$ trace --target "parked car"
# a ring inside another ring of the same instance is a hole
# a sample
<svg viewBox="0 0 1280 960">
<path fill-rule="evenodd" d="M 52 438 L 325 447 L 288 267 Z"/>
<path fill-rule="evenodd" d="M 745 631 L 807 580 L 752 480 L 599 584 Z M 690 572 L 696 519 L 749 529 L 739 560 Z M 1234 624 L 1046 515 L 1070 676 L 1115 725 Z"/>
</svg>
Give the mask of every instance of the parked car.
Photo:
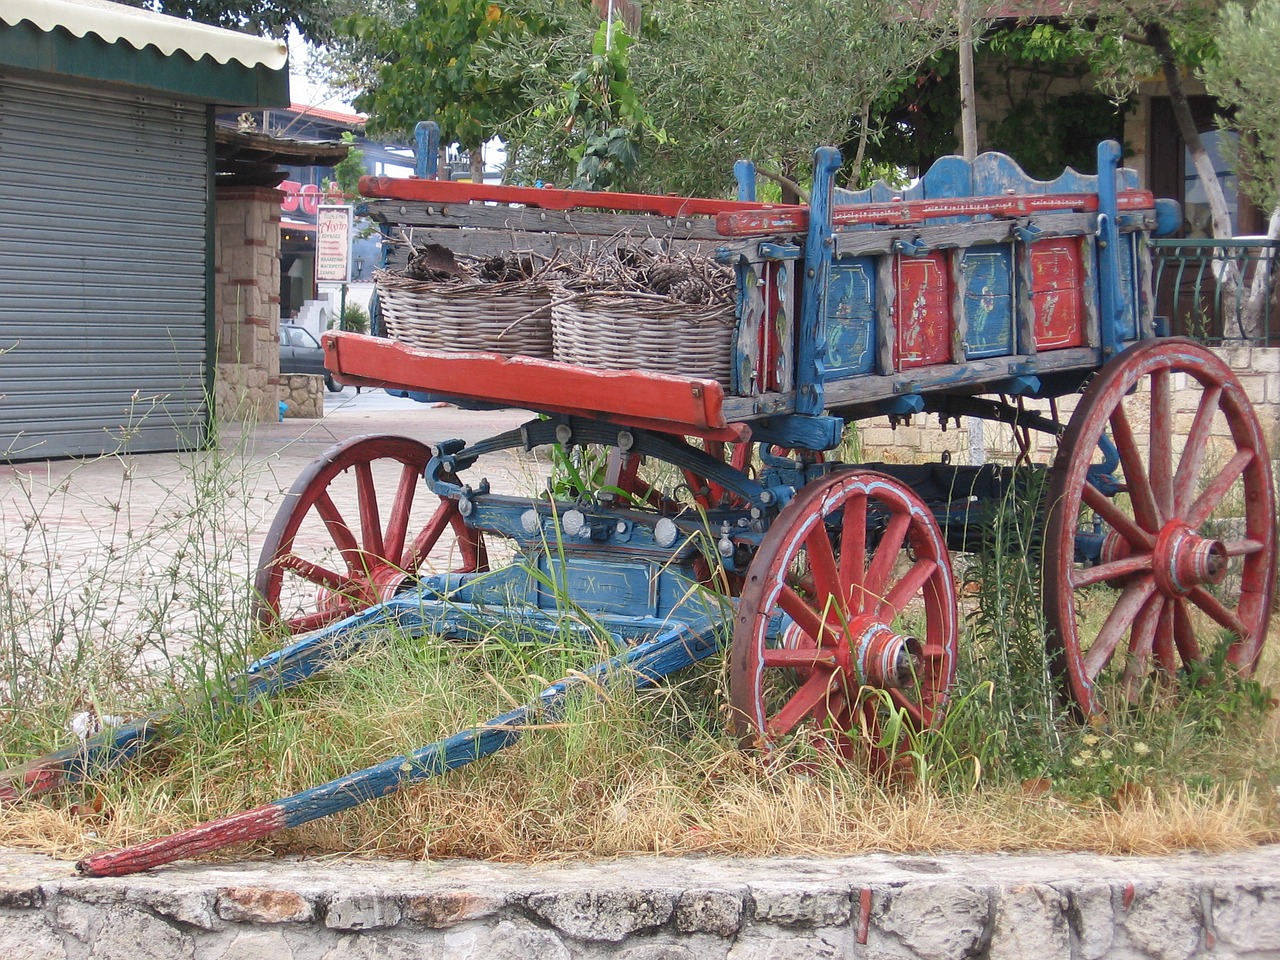
<svg viewBox="0 0 1280 960">
<path fill-rule="evenodd" d="M 325 368 L 323 349 L 314 336 L 304 327 L 293 324 L 281 323 L 279 336 L 280 348 L 280 372 L 291 374 L 314 374 L 323 375 L 326 388 L 332 392 L 340 392 L 342 387 Z"/>
</svg>

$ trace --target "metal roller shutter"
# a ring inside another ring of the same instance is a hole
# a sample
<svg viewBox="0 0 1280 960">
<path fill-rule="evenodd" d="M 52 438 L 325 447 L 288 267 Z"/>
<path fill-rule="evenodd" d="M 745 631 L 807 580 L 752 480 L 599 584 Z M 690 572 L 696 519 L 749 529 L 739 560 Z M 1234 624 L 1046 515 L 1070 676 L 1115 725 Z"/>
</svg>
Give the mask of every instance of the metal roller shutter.
<svg viewBox="0 0 1280 960">
<path fill-rule="evenodd" d="M 178 449 L 201 439 L 206 419 L 206 258 L 208 199 L 208 126 L 206 108 L 196 103 L 83 88 L 0 73 L 0 380 L 0 460 Z"/>
</svg>

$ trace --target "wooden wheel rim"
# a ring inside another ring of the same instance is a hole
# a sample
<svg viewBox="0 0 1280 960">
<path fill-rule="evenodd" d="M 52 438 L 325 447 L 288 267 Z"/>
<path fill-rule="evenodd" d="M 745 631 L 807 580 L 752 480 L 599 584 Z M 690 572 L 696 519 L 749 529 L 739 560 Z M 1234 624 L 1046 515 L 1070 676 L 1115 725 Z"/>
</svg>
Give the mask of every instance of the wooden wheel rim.
<svg viewBox="0 0 1280 960">
<path fill-rule="evenodd" d="M 825 740 L 842 756 L 853 752 L 856 727 L 866 726 L 873 739 L 877 734 L 874 701 L 865 697 L 869 655 L 902 638 L 893 633 L 892 624 L 909 602 L 923 602 L 925 635 L 911 644 L 917 683 L 912 690 L 890 689 L 894 704 L 906 710 L 908 723 L 921 730 L 941 722 L 957 665 L 958 630 L 955 588 L 946 543 L 930 510 L 911 490 L 889 476 L 867 471 L 847 471 L 807 485 L 781 513 L 768 532 L 749 570 L 736 617 L 731 653 L 731 694 L 734 731 L 745 746 L 771 750 L 807 722 L 826 728 Z M 792 670 L 800 684 L 779 710 L 773 711 L 765 690 L 770 670 Z M 811 602 L 786 581 L 799 557 L 806 556 L 813 572 Z M 878 545 L 867 544 L 866 515 L 870 507 L 889 516 Z M 792 619 L 781 646 L 769 646 L 770 620 L 779 608 Z M 911 549 L 912 564 L 904 574 L 895 575 L 893 565 L 906 547 Z M 827 518 L 839 524 L 838 549 Z"/>
<path fill-rule="evenodd" d="M 415 573 L 448 529 L 457 542 L 456 573 L 482 569 L 486 561 L 481 536 L 467 528 L 453 500 L 443 499 L 419 532 L 409 540 L 413 504 L 424 486 L 422 474 L 433 453 L 427 445 L 409 438 L 393 436 L 355 437 L 332 447 L 300 474 L 281 504 L 264 543 L 255 579 L 254 619 L 261 625 L 296 634 L 316 629 L 393 596 L 400 584 Z M 318 517 L 341 558 L 343 570 L 320 566 L 296 552 L 294 543 L 307 517 Z M 316 587 L 315 609 L 297 616 L 281 616 L 280 607 L 286 574 Z M 358 530 L 353 529 L 334 504 L 329 490 L 343 483 L 355 483 Z M 396 484 L 385 509 L 372 472 L 374 463 L 399 464 Z"/>
<path fill-rule="evenodd" d="M 1275 494 L 1265 442 L 1253 408 L 1231 369 L 1210 351 L 1188 340 L 1153 340 L 1134 346 L 1108 363 L 1084 393 L 1064 435 L 1050 477 L 1044 584 L 1044 605 L 1054 669 L 1081 715 L 1092 716 L 1102 709 L 1095 682 L 1126 641 L 1128 649 L 1122 680 L 1130 697 L 1152 669 L 1170 672 L 1205 658 L 1191 618 L 1196 611 L 1237 635 L 1227 660 L 1246 674 L 1256 665 L 1264 641 L 1275 576 Z M 1104 430 L 1116 446 L 1130 501 L 1124 506 L 1104 496 L 1088 483 L 1088 471 Z M 1077 608 L 1077 592 L 1099 581 L 1122 591 L 1092 642 L 1083 641 Z M 1180 460 L 1173 454 L 1173 377 L 1180 374 L 1199 387 L 1199 398 Z M 1082 508 L 1095 509 L 1102 522 L 1106 538 L 1101 562 L 1088 569 L 1075 563 L 1076 535 Z M 1220 541 L 1199 528 L 1233 491 L 1243 497 L 1243 534 Z M 1208 589 L 1222 579 L 1221 557 L 1241 557 L 1238 596 L 1223 602 Z M 1224 465 L 1206 463 L 1214 419 L 1226 420 L 1234 450 Z M 1150 400 L 1149 429 L 1144 440 L 1131 418 L 1137 395 Z"/>
</svg>

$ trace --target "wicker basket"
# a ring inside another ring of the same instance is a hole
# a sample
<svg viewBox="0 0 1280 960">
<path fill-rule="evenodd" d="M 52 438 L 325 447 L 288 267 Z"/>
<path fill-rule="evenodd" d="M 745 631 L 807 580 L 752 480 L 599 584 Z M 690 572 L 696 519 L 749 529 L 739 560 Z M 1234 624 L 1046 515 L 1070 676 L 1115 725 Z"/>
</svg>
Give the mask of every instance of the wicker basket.
<svg viewBox="0 0 1280 960">
<path fill-rule="evenodd" d="M 597 291 L 573 295 L 557 300 L 551 308 L 556 360 L 586 366 L 614 369 L 638 369 L 730 383 L 735 312 L 731 305 L 691 305 L 674 302 L 667 297 Z"/>
<path fill-rule="evenodd" d="M 535 281 L 487 283 L 457 283 L 420 281 L 378 270 L 374 275 L 382 316 L 389 335 L 408 344 L 448 352 L 484 351 L 549 359 L 553 358 L 551 323 L 552 287 Z"/>
</svg>

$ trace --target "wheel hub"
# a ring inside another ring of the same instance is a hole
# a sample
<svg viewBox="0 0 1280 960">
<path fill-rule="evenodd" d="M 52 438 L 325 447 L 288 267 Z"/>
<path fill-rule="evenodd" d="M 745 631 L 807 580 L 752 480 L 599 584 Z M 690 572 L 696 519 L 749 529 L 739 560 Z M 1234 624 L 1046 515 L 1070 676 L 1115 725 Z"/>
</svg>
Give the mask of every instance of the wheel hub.
<svg viewBox="0 0 1280 960">
<path fill-rule="evenodd" d="M 322 587 L 317 591 L 317 605 L 320 610 L 334 611 L 348 609 L 357 609 L 390 600 L 397 595 L 410 575 L 398 567 L 372 554 L 362 552 L 359 556 L 355 570 L 362 572 L 363 576 L 356 575 L 352 579 L 348 588 L 341 593 Z"/>
<path fill-rule="evenodd" d="M 919 641 L 913 637 L 901 635 L 873 616 L 861 615 L 849 621 L 846 629 L 829 621 L 823 635 L 829 638 L 843 637 L 844 641 L 812 650 L 813 665 L 837 669 L 849 682 L 853 689 L 862 686 L 886 689 L 903 689 L 911 686 L 915 674 L 913 658 L 920 648 Z M 800 649 L 810 642 L 802 630 L 795 623 L 787 623 L 780 635 L 782 647 Z M 800 670 L 807 679 L 809 667 Z"/>
<path fill-rule="evenodd" d="M 1226 575 L 1228 563 L 1225 545 L 1220 541 L 1201 537 L 1197 532 L 1181 521 L 1175 521 L 1166 525 L 1158 536 L 1152 558 L 1154 577 L 1159 588 L 1168 596 L 1184 597 L 1201 584 L 1221 582 Z"/>
</svg>

